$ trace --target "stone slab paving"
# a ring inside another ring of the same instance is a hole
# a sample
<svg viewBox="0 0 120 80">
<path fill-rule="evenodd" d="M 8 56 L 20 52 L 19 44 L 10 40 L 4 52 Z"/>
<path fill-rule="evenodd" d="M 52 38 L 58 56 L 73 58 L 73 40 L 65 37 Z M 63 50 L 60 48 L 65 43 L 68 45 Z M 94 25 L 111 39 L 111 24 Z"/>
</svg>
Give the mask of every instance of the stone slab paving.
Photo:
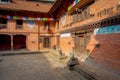
<svg viewBox="0 0 120 80">
<path fill-rule="evenodd" d="M 4 59 L 0 62 L 0 80 L 83 80 L 77 75 L 76 74 L 76 73 L 70 71 L 65 68 L 65 65 L 63 65 L 58 62 L 51 57 L 46 53 L 42 54 L 36 54 L 24 55 L 20 55 L 8 56 L 0 57 L 0 58 Z"/>
</svg>

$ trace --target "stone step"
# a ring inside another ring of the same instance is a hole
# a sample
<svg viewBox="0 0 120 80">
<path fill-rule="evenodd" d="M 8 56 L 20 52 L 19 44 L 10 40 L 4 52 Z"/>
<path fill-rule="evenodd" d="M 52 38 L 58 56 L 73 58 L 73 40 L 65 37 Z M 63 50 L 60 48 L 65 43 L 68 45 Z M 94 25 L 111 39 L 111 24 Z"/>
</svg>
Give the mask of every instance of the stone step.
<svg viewBox="0 0 120 80">
<path fill-rule="evenodd" d="M 69 58 L 68 57 L 63 55 L 64 56 L 60 56 L 59 51 L 57 50 L 51 50 L 50 52 L 52 56 L 58 60 L 58 61 L 63 63 L 66 64 L 68 62 Z"/>
<path fill-rule="evenodd" d="M 24 55 L 35 54 L 48 53 L 50 51 L 4 51 L 6 52 L 2 51 L 4 52 L 0 52 L 0 56 L 6 56 L 19 55 Z"/>
<path fill-rule="evenodd" d="M 79 68 L 80 69 L 75 68 L 75 71 L 84 77 L 88 80 L 98 80 L 93 76 L 91 75 Z"/>
<path fill-rule="evenodd" d="M 106 70 L 95 66 L 89 65 L 91 64 L 84 63 L 80 63 L 80 65 L 75 66 L 75 71 L 79 73 L 79 74 L 83 76 L 88 80 L 120 80 L 120 76 L 119 75 Z"/>
</svg>

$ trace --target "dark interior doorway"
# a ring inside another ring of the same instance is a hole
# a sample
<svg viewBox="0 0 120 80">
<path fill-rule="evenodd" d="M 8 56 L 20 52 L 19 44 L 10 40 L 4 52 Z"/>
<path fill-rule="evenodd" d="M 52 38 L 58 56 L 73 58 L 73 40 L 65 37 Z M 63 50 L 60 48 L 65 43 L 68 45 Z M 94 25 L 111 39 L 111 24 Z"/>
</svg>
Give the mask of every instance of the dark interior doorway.
<svg viewBox="0 0 120 80">
<path fill-rule="evenodd" d="M 11 48 L 11 36 L 9 35 L 4 34 L 0 34 L 0 50 L 10 50 Z"/>
<path fill-rule="evenodd" d="M 26 36 L 24 35 L 14 35 L 13 38 L 13 49 L 26 49 Z"/>
</svg>

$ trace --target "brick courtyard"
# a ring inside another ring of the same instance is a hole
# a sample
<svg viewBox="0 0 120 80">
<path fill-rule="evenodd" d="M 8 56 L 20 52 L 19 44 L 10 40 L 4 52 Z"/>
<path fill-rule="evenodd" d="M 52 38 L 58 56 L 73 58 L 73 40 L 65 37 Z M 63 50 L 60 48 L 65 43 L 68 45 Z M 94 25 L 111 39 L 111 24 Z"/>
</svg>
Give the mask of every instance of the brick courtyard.
<svg viewBox="0 0 120 80">
<path fill-rule="evenodd" d="M 67 69 L 62 63 L 60 63 L 51 57 L 49 53 L 45 53 L 43 54 L 39 54 L 23 55 L 19 55 L 5 56 L 0 58 L 3 59 L 0 63 L 0 80 L 82 80 L 84 79 L 80 79 L 80 75 L 78 78 L 78 74 L 76 72 L 72 71 L 72 72 Z"/>
</svg>

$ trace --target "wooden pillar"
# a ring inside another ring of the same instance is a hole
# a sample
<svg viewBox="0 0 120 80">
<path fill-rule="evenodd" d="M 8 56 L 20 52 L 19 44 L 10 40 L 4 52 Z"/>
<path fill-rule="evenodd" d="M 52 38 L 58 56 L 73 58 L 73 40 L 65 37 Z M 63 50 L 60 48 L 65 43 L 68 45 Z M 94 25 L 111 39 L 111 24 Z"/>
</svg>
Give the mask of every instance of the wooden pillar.
<svg viewBox="0 0 120 80">
<path fill-rule="evenodd" d="M 13 51 L 13 35 L 11 35 L 11 51 Z"/>
<path fill-rule="evenodd" d="M 38 50 L 40 50 L 40 23 L 38 23 Z"/>
<path fill-rule="evenodd" d="M 60 49 L 60 36 L 57 36 L 56 39 L 57 42 L 56 43 L 58 44 L 56 45 L 57 49 Z"/>
</svg>

